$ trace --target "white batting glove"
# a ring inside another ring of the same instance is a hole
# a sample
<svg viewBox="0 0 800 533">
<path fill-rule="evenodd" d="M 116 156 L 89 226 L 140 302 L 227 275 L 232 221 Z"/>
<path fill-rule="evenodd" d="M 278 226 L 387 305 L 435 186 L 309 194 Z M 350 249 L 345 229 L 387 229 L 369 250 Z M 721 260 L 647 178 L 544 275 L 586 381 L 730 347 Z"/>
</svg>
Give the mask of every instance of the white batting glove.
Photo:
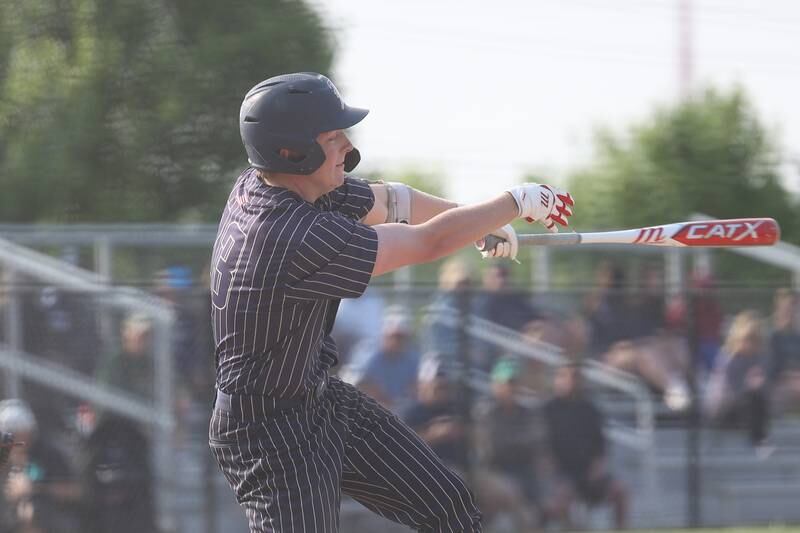
<svg viewBox="0 0 800 533">
<path fill-rule="evenodd" d="M 568 217 L 572 216 L 572 207 L 575 201 L 569 193 L 548 185 L 532 183 L 522 184 L 508 190 L 515 200 L 519 209 L 518 216 L 531 223 L 538 222 L 551 232 L 558 232 L 557 224 L 568 227 Z"/>
<path fill-rule="evenodd" d="M 518 251 L 518 239 L 515 231 L 510 224 L 507 224 L 489 234 L 499 237 L 504 240 L 496 245 L 493 249 L 479 252 L 483 258 L 508 258 L 515 261 Z"/>
</svg>

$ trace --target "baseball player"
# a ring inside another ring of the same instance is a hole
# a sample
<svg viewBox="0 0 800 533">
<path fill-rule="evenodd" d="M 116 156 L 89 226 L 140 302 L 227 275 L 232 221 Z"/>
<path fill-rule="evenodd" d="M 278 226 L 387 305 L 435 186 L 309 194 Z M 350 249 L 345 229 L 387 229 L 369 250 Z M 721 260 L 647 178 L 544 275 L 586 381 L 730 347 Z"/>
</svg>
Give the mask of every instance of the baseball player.
<svg viewBox="0 0 800 533">
<path fill-rule="evenodd" d="M 477 205 L 463 206 L 425 194 L 398 183 L 370 183 L 347 175 L 361 158 L 344 131 L 364 119 L 368 110 L 346 106 L 330 79 L 312 72 L 273 76 L 249 90 L 240 109 L 240 130 L 250 165 L 236 180 L 222 216 L 211 260 L 211 293 L 216 365 L 216 398 L 208 434 L 213 454 L 244 509 L 252 532 L 338 532 L 340 498 L 345 493 L 380 515 L 424 532 L 480 532 L 482 517 L 466 484 L 445 466 L 412 430 L 371 398 L 327 373 L 337 362 L 337 349 L 330 335 L 340 299 L 360 296 L 373 276 L 444 257 L 492 232 L 506 240 L 485 255 L 514 258 L 517 252 L 517 238 L 508 223 L 518 216 L 551 227 L 566 225 L 573 203 L 571 196 L 547 185 L 524 184 Z"/>
</svg>

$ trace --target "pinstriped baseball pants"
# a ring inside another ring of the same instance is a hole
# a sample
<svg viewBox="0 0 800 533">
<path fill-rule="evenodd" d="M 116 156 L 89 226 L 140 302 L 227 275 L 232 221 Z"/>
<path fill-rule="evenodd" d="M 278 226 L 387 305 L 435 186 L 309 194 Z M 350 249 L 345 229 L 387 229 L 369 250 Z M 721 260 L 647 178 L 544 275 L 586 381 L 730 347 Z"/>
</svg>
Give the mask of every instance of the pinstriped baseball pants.
<svg viewBox="0 0 800 533">
<path fill-rule="evenodd" d="M 374 512 L 423 532 L 481 532 L 481 515 L 475 504 L 473 495 L 462 479 L 447 468 L 427 445 L 407 426 L 394 415 L 354 387 L 332 377 L 323 395 L 308 406 L 285 410 L 252 420 L 241 420 L 220 409 L 214 409 L 208 433 L 211 449 L 224 475 L 235 492 L 237 500 L 245 509 L 251 533 L 336 533 L 338 529 L 341 494 L 347 494 Z"/>
</svg>

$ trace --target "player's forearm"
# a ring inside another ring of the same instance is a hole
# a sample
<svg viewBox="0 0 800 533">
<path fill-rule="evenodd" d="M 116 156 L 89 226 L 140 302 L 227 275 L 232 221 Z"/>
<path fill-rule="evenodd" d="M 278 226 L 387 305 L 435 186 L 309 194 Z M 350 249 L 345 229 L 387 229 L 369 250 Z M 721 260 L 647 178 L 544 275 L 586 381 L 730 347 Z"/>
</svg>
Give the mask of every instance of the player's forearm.
<svg viewBox="0 0 800 533">
<path fill-rule="evenodd" d="M 442 258 L 484 237 L 493 230 L 506 224 L 520 213 L 515 199 L 509 194 L 504 193 L 492 200 L 478 204 L 458 207 L 444 211 L 421 225 L 410 225 L 394 223 L 375 225 L 378 241 L 378 250 L 372 276 L 378 276 L 408 265 L 425 263 Z"/>
<path fill-rule="evenodd" d="M 492 231 L 508 223 L 518 215 L 519 211 L 517 204 L 511 195 L 505 193 L 492 200 L 472 205 L 461 206 L 447 210 L 435 216 L 420 226 L 425 235 L 425 239 L 434 255 L 433 260 L 449 255 L 485 236 Z"/>
</svg>

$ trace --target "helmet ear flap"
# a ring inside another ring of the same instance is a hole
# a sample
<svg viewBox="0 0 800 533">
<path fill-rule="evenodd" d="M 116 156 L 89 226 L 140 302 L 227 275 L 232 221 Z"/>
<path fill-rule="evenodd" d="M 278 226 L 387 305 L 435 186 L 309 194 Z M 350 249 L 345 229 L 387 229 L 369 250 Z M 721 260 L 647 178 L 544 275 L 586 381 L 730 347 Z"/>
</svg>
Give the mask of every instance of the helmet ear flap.
<svg viewBox="0 0 800 533">
<path fill-rule="evenodd" d="M 359 163 L 361 159 L 360 152 L 355 148 L 354 148 L 345 155 L 344 164 L 344 168 L 345 172 L 352 172 Z"/>
<path fill-rule="evenodd" d="M 254 144 L 246 144 L 245 148 L 247 152 L 249 161 L 252 166 L 273 172 L 306 175 L 313 173 L 325 160 L 325 154 L 317 142 L 306 143 L 299 140 L 283 136 L 270 134 L 262 131 L 258 135 L 259 144 L 263 151 L 259 150 Z M 288 150 L 292 156 L 286 158 L 280 154 L 283 149 Z"/>
</svg>

